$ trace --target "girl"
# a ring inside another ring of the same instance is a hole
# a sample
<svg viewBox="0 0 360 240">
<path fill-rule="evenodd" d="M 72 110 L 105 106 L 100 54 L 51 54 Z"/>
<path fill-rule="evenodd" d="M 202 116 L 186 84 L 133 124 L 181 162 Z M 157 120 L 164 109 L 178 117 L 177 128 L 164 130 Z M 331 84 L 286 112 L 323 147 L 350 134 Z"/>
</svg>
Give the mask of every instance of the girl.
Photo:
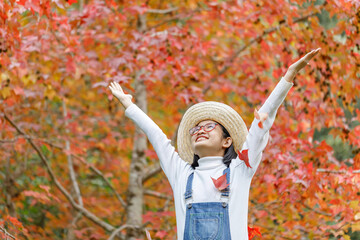
<svg viewBox="0 0 360 240">
<path fill-rule="evenodd" d="M 178 239 L 190 240 L 197 239 L 207 239 L 232 240 L 248 239 L 247 224 L 249 190 L 252 179 L 261 160 L 262 152 L 267 144 L 269 136 L 269 130 L 273 123 L 278 109 L 292 86 L 294 77 L 320 50 L 320 48 L 310 52 L 291 66 L 260 109 L 248 132 L 246 125 L 238 113 L 228 105 L 212 101 L 195 104 L 186 111 L 179 125 L 177 142 L 178 152 L 176 152 L 170 141 L 156 124 L 132 102 L 132 96 L 124 93 L 119 84 L 115 82 L 110 83 L 109 87 L 113 94 L 124 106 L 126 116 L 133 120 L 145 133 L 153 146 L 159 158 L 161 166 L 168 179 L 173 190 L 176 214 Z"/>
</svg>

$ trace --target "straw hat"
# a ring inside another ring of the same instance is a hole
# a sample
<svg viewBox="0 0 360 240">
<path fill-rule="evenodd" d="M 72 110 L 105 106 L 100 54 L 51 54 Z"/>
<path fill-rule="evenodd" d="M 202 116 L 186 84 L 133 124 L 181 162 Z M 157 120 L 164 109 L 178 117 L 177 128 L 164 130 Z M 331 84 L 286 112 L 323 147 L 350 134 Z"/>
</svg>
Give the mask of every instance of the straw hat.
<svg viewBox="0 0 360 240">
<path fill-rule="evenodd" d="M 241 117 L 234 109 L 227 105 L 222 103 L 211 101 L 207 101 L 196 104 L 192 106 L 187 110 L 183 116 L 179 126 L 177 140 L 178 151 L 181 158 L 187 162 L 192 163 L 193 159 L 194 153 L 191 148 L 191 139 L 189 134 L 189 130 L 193 127 L 200 122 L 204 120 L 212 120 L 217 122 L 224 126 L 229 133 L 233 141 L 233 145 L 236 152 L 241 149 L 244 142 L 248 133 L 246 125 Z"/>
</svg>

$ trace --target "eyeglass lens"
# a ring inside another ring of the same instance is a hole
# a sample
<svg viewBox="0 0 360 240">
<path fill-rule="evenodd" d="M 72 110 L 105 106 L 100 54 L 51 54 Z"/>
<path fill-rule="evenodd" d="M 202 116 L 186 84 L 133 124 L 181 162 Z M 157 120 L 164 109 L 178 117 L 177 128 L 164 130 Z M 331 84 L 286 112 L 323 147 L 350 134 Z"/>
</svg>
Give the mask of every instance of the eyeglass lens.
<svg viewBox="0 0 360 240">
<path fill-rule="evenodd" d="M 200 131 L 201 128 L 204 128 L 204 131 L 208 132 L 214 129 L 216 125 L 216 123 L 208 123 L 202 126 L 196 126 L 190 129 L 190 131 L 189 131 L 191 135 L 193 135 L 199 131 Z"/>
</svg>

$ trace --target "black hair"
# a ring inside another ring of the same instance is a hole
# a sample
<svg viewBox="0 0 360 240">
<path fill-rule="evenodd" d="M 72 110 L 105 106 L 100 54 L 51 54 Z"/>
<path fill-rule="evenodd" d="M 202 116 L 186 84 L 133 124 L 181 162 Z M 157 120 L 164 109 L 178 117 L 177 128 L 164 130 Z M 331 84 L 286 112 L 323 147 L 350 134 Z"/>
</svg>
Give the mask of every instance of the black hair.
<svg viewBox="0 0 360 240">
<path fill-rule="evenodd" d="M 233 143 L 226 149 L 225 150 L 223 158 L 223 162 L 228 168 L 232 160 L 233 159 L 237 157 L 237 154 L 233 146 Z M 198 161 L 200 158 L 198 155 L 194 154 L 193 162 L 190 166 L 194 169 L 199 166 Z M 221 126 L 223 133 L 223 138 L 231 137 L 230 136 L 230 135 L 226 128 L 219 123 L 217 123 Z"/>
</svg>

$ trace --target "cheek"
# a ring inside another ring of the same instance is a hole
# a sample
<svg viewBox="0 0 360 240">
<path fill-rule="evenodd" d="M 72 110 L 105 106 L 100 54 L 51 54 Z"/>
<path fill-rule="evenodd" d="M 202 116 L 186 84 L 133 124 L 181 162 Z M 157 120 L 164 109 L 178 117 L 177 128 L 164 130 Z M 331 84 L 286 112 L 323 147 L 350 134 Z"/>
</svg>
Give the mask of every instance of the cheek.
<svg viewBox="0 0 360 240">
<path fill-rule="evenodd" d="M 214 130 L 213 137 L 215 141 L 216 139 L 216 142 L 222 142 L 223 138 L 222 131 L 221 132 L 217 131 L 215 132 Z"/>
<path fill-rule="evenodd" d="M 194 149 L 195 137 L 192 137 L 191 135 L 190 140 L 191 149 L 194 151 Z"/>
</svg>

